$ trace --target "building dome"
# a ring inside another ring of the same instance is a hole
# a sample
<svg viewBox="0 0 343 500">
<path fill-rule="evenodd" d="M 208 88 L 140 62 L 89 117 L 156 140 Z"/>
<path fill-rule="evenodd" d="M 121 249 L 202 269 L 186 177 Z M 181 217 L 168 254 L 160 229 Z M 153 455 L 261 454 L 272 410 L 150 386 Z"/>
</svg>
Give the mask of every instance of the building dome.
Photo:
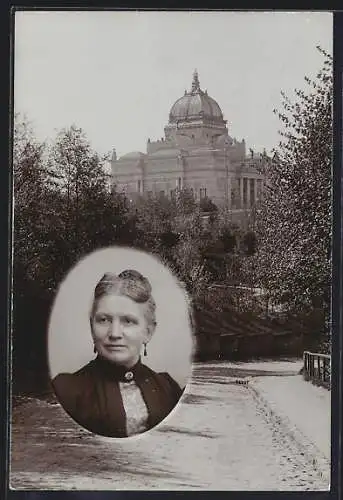
<svg viewBox="0 0 343 500">
<path fill-rule="evenodd" d="M 167 158 L 171 158 L 178 157 L 181 153 L 180 149 L 176 148 L 163 148 L 165 149 L 160 149 L 150 154 L 150 157 Z"/>
<path fill-rule="evenodd" d="M 120 160 L 126 160 L 131 161 L 138 160 L 142 159 L 145 155 L 144 153 L 138 151 L 135 151 L 127 153 L 120 157 Z"/>
<path fill-rule="evenodd" d="M 192 88 L 190 92 L 185 92 L 185 94 L 175 102 L 170 111 L 169 118 L 169 122 L 173 123 L 181 121 L 189 121 L 206 118 L 212 121 L 223 121 L 223 115 L 218 103 L 205 92 L 201 90 L 197 71 L 195 70 L 193 77 Z"/>
</svg>

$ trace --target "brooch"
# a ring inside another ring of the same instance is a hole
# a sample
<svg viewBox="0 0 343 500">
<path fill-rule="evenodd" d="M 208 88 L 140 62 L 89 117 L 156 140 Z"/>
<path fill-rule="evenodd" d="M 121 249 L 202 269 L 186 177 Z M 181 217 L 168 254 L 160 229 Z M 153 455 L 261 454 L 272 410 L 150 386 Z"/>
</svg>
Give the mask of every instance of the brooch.
<svg viewBox="0 0 343 500">
<path fill-rule="evenodd" d="M 132 380 L 134 376 L 132 371 L 129 371 L 125 373 L 124 377 L 126 381 L 130 381 Z"/>
</svg>

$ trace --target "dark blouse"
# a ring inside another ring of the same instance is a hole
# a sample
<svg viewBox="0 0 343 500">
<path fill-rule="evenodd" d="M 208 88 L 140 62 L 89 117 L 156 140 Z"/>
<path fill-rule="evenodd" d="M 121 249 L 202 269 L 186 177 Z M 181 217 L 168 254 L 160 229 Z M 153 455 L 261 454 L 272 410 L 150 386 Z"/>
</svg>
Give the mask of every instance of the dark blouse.
<svg viewBox="0 0 343 500">
<path fill-rule="evenodd" d="M 148 429 L 152 428 L 164 419 L 174 407 L 182 395 L 183 391 L 172 377 L 167 373 L 157 373 L 139 361 L 134 367 L 129 370 L 118 367 L 98 357 L 73 374 L 64 373 L 58 375 L 53 379 L 52 384 L 57 397 L 64 408 L 73 419 L 88 430 L 97 434 L 110 437 L 127 437 L 125 411 L 119 386 L 119 382 L 129 381 L 133 379 L 140 390 L 148 412 Z M 133 377 L 127 379 L 125 376 L 128 371 L 132 372 Z"/>
</svg>

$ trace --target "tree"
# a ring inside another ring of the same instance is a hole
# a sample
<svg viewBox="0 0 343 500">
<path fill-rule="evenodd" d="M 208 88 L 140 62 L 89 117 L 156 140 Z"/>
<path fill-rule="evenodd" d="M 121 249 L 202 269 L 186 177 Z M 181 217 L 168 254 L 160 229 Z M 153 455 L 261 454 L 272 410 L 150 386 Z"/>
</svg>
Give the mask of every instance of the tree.
<svg viewBox="0 0 343 500">
<path fill-rule="evenodd" d="M 14 390 L 21 381 L 32 383 L 31 376 L 39 380 L 42 372 L 46 371 L 45 358 L 45 339 L 38 332 L 44 330 L 47 319 L 42 303 L 44 292 L 41 279 L 45 268 L 44 255 L 46 243 L 44 239 L 44 235 L 47 225 L 45 215 L 49 205 L 49 193 L 46 186 L 47 176 L 45 161 L 46 146 L 35 139 L 33 128 L 27 118 L 17 113 L 14 118 L 13 143 L 13 182 L 14 204 L 13 237 L 13 321 L 12 326 Z"/>
<path fill-rule="evenodd" d="M 15 276 L 20 272 L 26 274 L 30 279 L 35 280 L 39 266 L 40 243 L 37 235 L 41 231 L 46 203 L 46 194 L 45 185 L 47 174 L 44 162 L 45 145 L 35 139 L 32 127 L 26 117 L 16 114 L 14 120 L 13 147 L 13 181 L 14 203 L 14 248 Z"/>
<path fill-rule="evenodd" d="M 148 233 L 152 233 L 156 239 L 156 237 L 170 229 L 172 219 L 176 216 L 175 207 L 170 199 L 165 196 L 161 197 L 144 197 L 142 196 L 134 201 L 131 205 L 131 212 L 136 214 L 137 228 L 147 235 Z"/>
<path fill-rule="evenodd" d="M 29 381 L 28 389 L 42 390 L 48 379 L 48 368 L 46 364 L 46 332 L 50 310 L 57 289 L 62 279 L 79 258 L 95 249 L 118 242 L 129 243 L 131 236 L 125 201 L 108 189 L 108 180 L 103 168 L 104 159 L 92 150 L 84 133 L 74 126 L 62 130 L 49 148 L 37 141 L 29 124 L 18 116 L 15 121 L 13 147 L 14 194 L 14 242 L 13 353 L 15 381 L 26 383 L 31 372 L 36 379 Z"/>
<path fill-rule="evenodd" d="M 249 230 L 243 235 L 242 242 L 243 251 L 247 256 L 251 256 L 254 255 L 257 249 L 257 243 L 256 236 L 254 232 L 250 230 Z"/>
<path fill-rule="evenodd" d="M 190 215 L 196 211 L 198 207 L 194 195 L 193 190 L 189 188 L 185 187 L 184 188 L 175 190 L 175 196 L 173 196 L 172 201 L 174 208 L 176 212 L 179 216 L 183 216 Z"/>
<path fill-rule="evenodd" d="M 133 245 L 157 254 L 186 285 L 189 291 L 198 289 L 203 280 L 200 270 L 201 266 L 199 247 L 201 240 L 200 236 L 202 229 L 200 211 L 190 190 L 186 189 L 174 190 L 172 198 L 164 197 L 142 197 L 133 201 L 130 208 L 131 216 L 135 221 L 136 238 Z"/>
<path fill-rule="evenodd" d="M 282 111 L 276 111 L 282 123 L 281 140 L 272 160 L 264 162 L 267 183 L 262 206 L 256 217 L 256 225 L 259 244 L 255 270 L 257 278 L 273 302 L 280 303 L 292 314 L 311 315 L 315 312 L 322 311 L 321 321 L 317 323 L 317 332 L 312 332 L 322 338 L 327 332 L 327 323 L 330 300 L 331 262 L 330 258 L 331 226 L 332 125 L 333 82 L 332 77 L 332 57 L 318 47 L 324 58 L 324 63 L 315 80 L 305 78 L 309 88 L 308 92 L 297 90 L 295 103 L 282 93 Z"/>
<path fill-rule="evenodd" d="M 206 212 L 216 212 L 218 211 L 218 207 L 216 205 L 211 199 L 206 196 L 200 200 L 200 207 L 201 211 Z"/>
<path fill-rule="evenodd" d="M 108 175 L 105 171 L 104 166 L 105 158 L 98 155 L 92 148 L 83 130 L 73 125 L 60 131 L 50 147 L 48 160 L 50 179 L 57 197 L 54 211 L 56 219 L 55 223 L 59 229 L 58 234 L 54 234 L 56 251 L 54 254 L 56 258 L 55 267 L 58 267 L 58 260 L 60 269 L 67 269 L 83 255 L 100 247 L 114 243 L 118 240 L 119 234 L 127 236 L 128 230 L 127 221 L 128 209 L 124 200 L 115 192 L 111 193 L 108 187 Z"/>
</svg>

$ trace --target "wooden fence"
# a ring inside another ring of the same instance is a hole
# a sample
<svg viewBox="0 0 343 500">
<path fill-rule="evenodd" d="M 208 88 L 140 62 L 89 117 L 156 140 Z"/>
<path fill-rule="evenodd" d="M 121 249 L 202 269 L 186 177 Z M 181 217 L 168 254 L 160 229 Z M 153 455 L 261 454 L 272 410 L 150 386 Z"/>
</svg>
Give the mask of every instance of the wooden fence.
<svg viewBox="0 0 343 500">
<path fill-rule="evenodd" d="M 326 354 L 314 353 L 307 351 L 303 352 L 304 369 L 303 373 L 305 380 L 309 380 L 330 390 L 331 384 L 331 356 Z"/>
</svg>

